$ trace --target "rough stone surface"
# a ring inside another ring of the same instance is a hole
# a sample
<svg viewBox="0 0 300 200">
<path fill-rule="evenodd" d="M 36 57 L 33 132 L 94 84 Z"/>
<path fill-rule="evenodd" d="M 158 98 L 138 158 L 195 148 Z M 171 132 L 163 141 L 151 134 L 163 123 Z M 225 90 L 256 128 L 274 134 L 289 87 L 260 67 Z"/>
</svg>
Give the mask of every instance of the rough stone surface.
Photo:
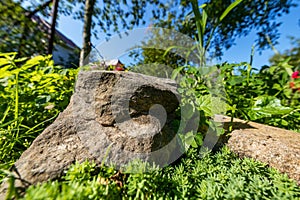
<svg viewBox="0 0 300 200">
<path fill-rule="evenodd" d="M 20 187 L 25 187 L 29 184 L 33 184 L 51 179 L 59 178 L 68 167 L 77 161 L 80 162 L 87 160 L 94 161 L 99 164 L 103 161 L 121 166 L 127 164 L 130 160 L 138 158 L 148 161 L 163 165 L 178 158 L 175 149 L 177 145 L 176 138 L 176 131 L 172 129 L 171 123 L 174 118 L 174 112 L 179 106 L 179 96 L 176 90 L 176 84 L 173 80 L 157 78 L 129 72 L 84 71 L 79 74 L 74 93 L 68 106 L 51 125 L 44 130 L 34 141 L 30 147 L 22 154 L 20 158 L 15 164 L 16 175 L 24 181 L 17 180 L 16 185 Z M 4 194 L 7 188 L 7 184 L 3 184 L 1 190 L 0 197 L 4 198 Z"/>
<path fill-rule="evenodd" d="M 238 119 L 234 119 L 233 127 L 233 131 L 229 140 L 228 141 L 227 145 L 232 151 L 236 153 L 241 157 L 249 157 L 254 159 L 265 163 L 272 167 L 277 168 L 280 172 L 285 173 L 291 178 L 297 181 L 300 186 L 300 133 L 295 132 L 282 129 L 261 124 L 252 122 L 248 122 Z M 223 122 L 225 122 L 225 126 L 228 126 L 230 119 L 229 117 L 223 117 Z"/>
</svg>

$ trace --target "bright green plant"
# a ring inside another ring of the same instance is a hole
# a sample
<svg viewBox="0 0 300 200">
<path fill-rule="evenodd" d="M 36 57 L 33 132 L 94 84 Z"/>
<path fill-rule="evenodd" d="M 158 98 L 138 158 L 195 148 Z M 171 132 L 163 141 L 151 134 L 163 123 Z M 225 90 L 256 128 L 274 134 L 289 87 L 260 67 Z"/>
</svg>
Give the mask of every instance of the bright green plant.
<svg viewBox="0 0 300 200">
<path fill-rule="evenodd" d="M 174 164 L 160 170 L 155 170 L 145 173 L 136 169 L 143 164 L 133 164 L 128 167 L 134 168 L 136 173 L 130 173 L 126 171 L 117 171 L 113 167 L 99 166 L 87 162 L 73 165 L 60 180 L 45 183 L 29 187 L 23 199 L 187 199 L 300 199 L 300 188 L 285 175 L 282 175 L 277 171 L 250 159 L 240 159 L 226 148 L 214 155 L 210 153 L 203 153 L 199 156 L 199 148 L 208 126 L 214 129 L 216 133 L 223 134 L 224 130 L 220 128 L 210 120 L 216 110 L 227 110 L 227 114 L 237 117 L 295 130 L 300 130 L 299 101 L 299 93 L 290 88 L 291 74 L 295 69 L 284 64 L 262 69 L 259 73 L 255 73 L 253 68 L 248 63 L 232 64 L 224 63 L 223 65 L 212 68 L 181 67 L 174 71 L 173 78 L 181 74 L 179 91 L 182 95 L 182 105 L 188 107 L 182 117 L 186 121 L 194 116 L 195 111 L 200 112 L 199 129 L 197 133 L 188 132 L 180 135 L 184 144 L 183 150 L 187 150 L 188 146 L 192 146 L 184 156 Z M 38 57 L 27 61 L 23 59 L 18 60 L 14 59 L 14 54 L 1 54 L 0 64 L 0 98 L 7 106 L 1 108 L 0 140 L 1 170 L 8 169 L 36 136 L 46 127 L 67 104 L 73 88 L 76 71 L 72 70 L 64 70 L 54 66 L 48 57 Z M 214 86 L 220 83 L 224 85 L 224 95 L 217 93 L 219 87 Z M 38 119 L 30 118 L 28 114 L 34 115 Z M 29 98 L 28 104 L 22 98 Z M 179 127 L 176 121 L 173 126 Z M 49 95 L 49 100 L 43 97 Z M 68 98 L 65 104 L 64 98 Z M 221 108 L 215 107 L 221 104 Z M 50 88 L 53 93 L 49 94 Z M 11 197 L 16 194 L 12 192 Z"/>
<path fill-rule="evenodd" d="M 272 65 L 276 65 L 281 62 L 283 61 L 287 61 L 289 65 L 296 67 L 299 71 L 300 65 L 300 38 L 290 37 L 289 36 L 291 46 L 286 50 L 283 52 L 279 52 L 277 49 L 273 48 L 273 49 L 275 53 L 269 60 Z M 268 43 L 272 45 L 270 46 L 273 46 L 272 42 L 270 42 Z"/>
<path fill-rule="evenodd" d="M 27 191 L 24 199 L 71 199 L 120 199 L 120 194 L 121 190 L 117 180 L 119 179 L 117 172 L 113 168 L 105 167 L 97 168 L 95 164 L 91 164 L 87 162 L 81 164 L 77 163 L 71 166 L 61 181 L 55 181 L 30 187 Z"/>
<path fill-rule="evenodd" d="M 184 112 L 180 113 L 182 122 L 180 124 L 186 124 L 186 126 L 181 126 L 178 131 L 185 151 L 190 145 L 193 147 L 197 147 L 202 145 L 202 141 L 209 128 L 218 135 L 224 134 L 224 130 L 215 122 L 211 119 L 217 114 L 225 114 L 228 105 L 226 103 L 224 95 L 224 88 L 221 84 L 221 76 L 218 75 L 218 67 L 206 67 L 198 68 L 189 66 L 187 67 L 179 67 L 173 71 L 172 78 L 175 79 L 180 76 L 179 86 L 178 91 L 182 97 L 181 104 Z M 189 130 L 189 127 L 195 127 L 195 126 L 200 128 L 195 132 Z"/>
<path fill-rule="evenodd" d="M 195 118 L 195 113 L 199 111 L 199 128 L 197 132 L 191 131 L 186 131 L 185 126 L 181 126 L 178 130 L 183 151 L 190 147 L 196 147 L 201 146 L 207 132 L 212 131 L 219 136 L 225 133 L 224 128 L 211 120 L 214 114 L 226 114 L 234 118 L 234 117 L 258 122 L 291 130 L 299 131 L 300 127 L 300 109 L 299 100 L 300 92 L 296 89 L 290 87 L 290 82 L 296 83 L 297 79 L 290 78 L 294 68 L 286 63 L 262 69 L 258 74 L 249 63 L 243 62 L 244 63 L 232 64 L 225 63 L 215 67 L 204 67 L 198 68 L 190 66 L 184 67 L 179 67 L 173 71 L 173 79 L 180 77 L 179 88 L 178 90 L 182 97 L 181 103 L 185 111 L 184 113 L 178 113 L 181 115 L 182 125 L 188 122 L 191 127 L 189 120 Z M 227 131 L 231 132 L 231 126 Z"/>
<path fill-rule="evenodd" d="M 16 53 L 1 53 L 0 56 L 0 141 L 0 169 L 8 169 L 22 153 L 26 149 L 27 149 L 36 136 L 44 130 L 46 126 L 50 124 L 61 111 L 68 105 L 70 97 L 73 91 L 73 87 L 77 70 L 71 69 L 64 69 L 58 66 L 54 66 L 50 56 L 39 56 L 29 59 L 24 58 L 20 59 L 16 59 Z M 1 173 L 0 179 L 2 182 L 2 177 L 3 173 Z"/>
</svg>

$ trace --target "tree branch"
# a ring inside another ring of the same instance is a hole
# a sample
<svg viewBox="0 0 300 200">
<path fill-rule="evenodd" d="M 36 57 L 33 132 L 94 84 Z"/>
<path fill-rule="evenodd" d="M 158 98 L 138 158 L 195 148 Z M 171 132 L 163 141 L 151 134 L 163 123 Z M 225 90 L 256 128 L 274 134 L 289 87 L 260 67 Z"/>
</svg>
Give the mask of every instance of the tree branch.
<svg viewBox="0 0 300 200">
<path fill-rule="evenodd" d="M 31 11 L 27 11 L 25 14 L 26 17 L 30 18 L 34 16 L 34 15 L 42 10 L 43 10 L 51 4 L 52 0 L 49 0 L 44 3 L 38 6 L 38 7 Z"/>
</svg>

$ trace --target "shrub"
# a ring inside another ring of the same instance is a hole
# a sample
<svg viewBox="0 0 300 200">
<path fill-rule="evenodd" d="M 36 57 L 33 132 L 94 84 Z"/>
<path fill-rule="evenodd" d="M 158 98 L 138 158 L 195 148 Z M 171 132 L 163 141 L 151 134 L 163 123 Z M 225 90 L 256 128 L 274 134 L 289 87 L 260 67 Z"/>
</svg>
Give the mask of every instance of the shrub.
<svg viewBox="0 0 300 200">
<path fill-rule="evenodd" d="M 77 71 L 73 69 L 64 69 L 58 66 L 54 66 L 50 56 L 39 56 L 29 59 L 24 58 L 20 59 L 16 59 L 16 53 L 1 53 L 0 56 L 0 141 L 0 169 L 8 169 L 31 143 L 38 134 L 42 132 L 68 104 L 71 95 L 73 91 L 73 87 Z"/>
</svg>

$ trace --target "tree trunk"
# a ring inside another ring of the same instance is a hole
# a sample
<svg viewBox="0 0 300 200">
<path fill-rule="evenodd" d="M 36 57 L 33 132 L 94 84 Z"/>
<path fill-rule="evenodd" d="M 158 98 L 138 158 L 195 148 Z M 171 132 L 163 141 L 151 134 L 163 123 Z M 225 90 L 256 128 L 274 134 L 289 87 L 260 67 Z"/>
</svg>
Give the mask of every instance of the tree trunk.
<svg viewBox="0 0 300 200">
<path fill-rule="evenodd" d="M 59 0 L 53 0 L 52 18 L 51 28 L 50 28 L 48 44 L 48 48 L 47 52 L 48 54 L 52 54 L 53 50 L 54 42 L 55 33 L 56 29 L 56 21 L 57 17 L 58 9 Z"/>
<path fill-rule="evenodd" d="M 89 62 L 89 58 L 87 57 L 91 50 L 91 44 L 90 46 L 91 39 L 91 35 L 92 19 L 94 8 L 94 7 L 96 0 L 86 0 L 85 3 L 84 23 L 83 30 L 83 43 L 80 55 L 80 67 L 85 65 Z"/>
</svg>

